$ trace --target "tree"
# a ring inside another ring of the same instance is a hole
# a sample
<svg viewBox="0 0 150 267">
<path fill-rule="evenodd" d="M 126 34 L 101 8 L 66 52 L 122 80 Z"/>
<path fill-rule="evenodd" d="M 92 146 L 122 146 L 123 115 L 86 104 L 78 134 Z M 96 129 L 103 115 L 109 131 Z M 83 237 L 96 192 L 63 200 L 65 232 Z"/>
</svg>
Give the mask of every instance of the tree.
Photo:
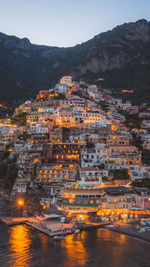
<svg viewBox="0 0 150 267">
<path fill-rule="evenodd" d="M 149 165 L 150 165 L 150 151 L 146 150 L 143 150 L 142 155 L 142 163 Z"/>
<path fill-rule="evenodd" d="M 130 113 L 126 111 L 118 110 L 118 111 L 121 115 L 125 116 L 125 124 L 128 128 L 132 129 L 133 128 L 139 128 L 137 129 L 141 128 L 141 119 L 140 119 L 138 114 L 130 114 Z"/>
<path fill-rule="evenodd" d="M 18 171 L 16 167 L 16 164 L 12 164 L 8 165 L 8 167 L 7 172 L 4 183 L 4 186 L 10 193 L 13 187 L 18 174 Z"/>
<path fill-rule="evenodd" d="M 27 113 L 26 112 L 22 112 L 24 113 L 21 113 L 17 115 L 13 115 L 11 118 L 11 123 L 16 123 L 21 125 L 25 125 L 26 123 L 26 117 Z"/>
<path fill-rule="evenodd" d="M 87 89 L 89 87 L 85 84 L 80 84 L 80 88 L 85 89 Z"/>
<path fill-rule="evenodd" d="M 113 174 L 113 180 L 125 180 L 130 178 L 128 172 L 128 170 L 127 169 L 124 169 L 120 170 L 114 170 L 112 174 Z"/>
<path fill-rule="evenodd" d="M 137 180 L 132 182 L 132 185 L 135 187 L 139 187 L 142 188 L 140 187 L 145 188 L 149 188 L 150 190 L 150 179 L 148 178 L 143 179 Z"/>
<path fill-rule="evenodd" d="M 133 145 L 134 145 L 140 149 L 138 150 L 142 150 L 142 141 L 140 136 L 139 136 L 135 133 L 132 134 L 133 140 Z"/>
<path fill-rule="evenodd" d="M 34 181 L 36 177 L 37 173 L 37 165 L 38 164 L 34 163 L 33 167 L 32 180 Z"/>
</svg>

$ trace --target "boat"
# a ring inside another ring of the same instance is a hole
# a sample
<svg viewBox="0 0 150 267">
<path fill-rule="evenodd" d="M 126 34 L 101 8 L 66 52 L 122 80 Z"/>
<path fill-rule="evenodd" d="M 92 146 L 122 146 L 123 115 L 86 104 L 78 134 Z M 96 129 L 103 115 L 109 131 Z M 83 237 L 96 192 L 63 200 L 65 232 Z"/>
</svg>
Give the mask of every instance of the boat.
<svg viewBox="0 0 150 267">
<path fill-rule="evenodd" d="M 140 233 L 145 233 L 146 231 L 146 229 L 142 228 L 144 229 L 141 229 L 137 232 Z"/>
<path fill-rule="evenodd" d="M 78 230 L 77 228 L 74 233 L 77 234 L 80 232 L 79 228 Z"/>
<path fill-rule="evenodd" d="M 136 230 L 139 230 L 140 228 L 139 224 L 138 226 L 137 224 L 135 227 Z"/>
<path fill-rule="evenodd" d="M 150 231 L 150 227 L 147 226 L 142 228 L 139 230 L 139 233 L 143 233 L 149 231 Z"/>
<path fill-rule="evenodd" d="M 115 228 L 115 225 L 111 224 L 109 225 L 107 225 L 106 228 Z"/>
<path fill-rule="evenodd" d="M 55 236 L 54 235 L 53 240 L 63 240 L 65 238 L 62 236 Z"/>
<path fill-rule="evenodd" d="M 119 229 L 120 227 L 120 225 L 119 224 L 115 224 L 114 227 L 115 229 Z"/>
</svg>

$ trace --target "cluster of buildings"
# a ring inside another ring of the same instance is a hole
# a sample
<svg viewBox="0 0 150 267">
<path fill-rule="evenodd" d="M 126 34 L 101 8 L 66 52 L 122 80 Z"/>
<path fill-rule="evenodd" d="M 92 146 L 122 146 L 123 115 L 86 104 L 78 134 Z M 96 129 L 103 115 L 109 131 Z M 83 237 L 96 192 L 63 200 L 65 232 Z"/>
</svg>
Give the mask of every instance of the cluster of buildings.
<svg viewBox="0 0 150 267">
<path fill-rule="evenodd" d="M 26 115 L 26 122 L 23 126 L 18 123 L 13 125 L 9 118 L 0 120 L 0 150 L 6 150 L 8 146 L 10 153 L 9 158 L 17 158 L 18 175 L 15 182 L 12 193 L 14 195 L 21 195 L 26 194 L 28 187 L 37 190 L 37 188 L 46 188 L 49 194 L 41 200 L 45 209 L 44 201 L 49 204 L 55 203 L 59 210 L 66 212 L 67 214 L 86 215 L 92 214 L 101 215 L 103 214 L 119 216 L 123 211 L 142 210 L 150 209 L 150 191 L 146 190 L 136 190 L 132 185 L 133 182 L 145 179 L 150 179 L 150 166 L 143 164 L 142 159 L 142 153 L 133 141 L 132 131 L 125 126 L 125 118 L 119 110 L 125 111 L 131 114 L 138 114 L 142 121 L 142 129 L 133 129 L 136 134 L 141 137 L 143 149 L 150 150 L 150 117 L 140 111 L 138 106 L 133 106 L 130 101 L 123 103 L 122 99 L 113 98 L 109 90 L 101 90 L 95 85 L 88 85 L 82 82 L 74 82 L 70 76 L 63 76 L 54 89 L 40 91 L 34 101 L 28 101 L 17 107 L 14 113 L 14 117 Z"/>
</svg>

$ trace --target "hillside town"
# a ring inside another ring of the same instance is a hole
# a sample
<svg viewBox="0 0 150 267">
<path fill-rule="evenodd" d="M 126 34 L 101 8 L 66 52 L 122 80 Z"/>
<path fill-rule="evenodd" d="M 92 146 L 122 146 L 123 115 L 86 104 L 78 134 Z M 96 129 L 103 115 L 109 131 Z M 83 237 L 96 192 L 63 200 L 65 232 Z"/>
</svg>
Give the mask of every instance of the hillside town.
<svg viewBox="0 0 150 267">
<path fill-rule="evenodd" d="M 15 109 L 14 114 L 0 119 L 0 180 L 1 212 L 7 215 L 16 216 L 38 216 L 54 214 L 62 214 L 67 217 L 82 221 L 115 220 L 120 219 L 145 217 L 150 215 L 150 109 L 143 106 L 136 106 L 128 101 L 124 101 L 120 98 L 114 98 L 111 90 L 99 88 L 95 85 L 89 85 L 84 82 L 72 81 L 72 76 L 63 76 L 55 87 L 48 90 L 41 90 L 33 101 L 26 101 Z"/>
</svg>

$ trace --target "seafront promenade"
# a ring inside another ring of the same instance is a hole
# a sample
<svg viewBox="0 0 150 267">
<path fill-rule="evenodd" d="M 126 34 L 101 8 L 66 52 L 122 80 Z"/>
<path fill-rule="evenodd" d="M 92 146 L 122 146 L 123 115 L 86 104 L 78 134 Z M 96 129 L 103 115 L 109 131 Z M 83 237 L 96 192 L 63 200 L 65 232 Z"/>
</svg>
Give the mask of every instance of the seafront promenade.
<svg viewBox="0 0 150 267">
<path fill-rule="evenodd" d="M 150 243 L 150 231 L 143 233 L 139 233 L 138 230 L 134 229 L 133 225 L 126 224 L 119 221 L 119 228 L 114 228 L 107 226 L 111 223 L 105 222 L 99 223 L 81 224 L 77 226 L 76 226 L 72 223 L 61 223 L 58 221 L 48 220 L 44 218 L 38 217 L 37 218 L 31 217 L 18 217 L 20 218 L 12 217 L 2 217 L 4 218 L 0 218 L 1 221 L 9 226 L 12 226 L 21 224 L 25 224 L 51 237 L 56 236 L 62 236 L 75 233 L 75 230 L 78 229 L 81 231 L 83 230 L 87 230 L 97 228 L 105 228 L 111 231 L 122 234 L 131 236 Z"/>
<path fill-rule="evenodd" d="M 20 218 L 12 217 L 3 217 L 5 218 L 0 218 L 1 221 L 9 226 L 11 226 L 21 224 L 25 224 L 39 231 L 52 237 L 56 235 L 65 235 L 74 233 L 76 229 L 83 230 L 84 230 L 103 227 L 107 225 L 109 223 L 97 223 L 83 224 L 76 226 L 72 223 L 61 223 L 57 221 L 47 220 L 45 218 L 37 217 L 39 218 L 29 217 L 18 217 Z"/>
<path fill-rule="evenodd" d="M 18 217 L 20 218 L 12 217 L 6 217 L 4 218 L 0 218 L 2 222 L 3 222 L 9 226 L 11 226 L 21 224 L 25 224 L 50 236 L 66 234 L 69 234 L 73 232 L 74 231 L 74 227 L 72 223 L 67 224 L 63 224 L 59 222 L 54 221 L 46 220 L 43 218 L 37 217 L 39 218 L 29 217 Z"/>
</svg>

